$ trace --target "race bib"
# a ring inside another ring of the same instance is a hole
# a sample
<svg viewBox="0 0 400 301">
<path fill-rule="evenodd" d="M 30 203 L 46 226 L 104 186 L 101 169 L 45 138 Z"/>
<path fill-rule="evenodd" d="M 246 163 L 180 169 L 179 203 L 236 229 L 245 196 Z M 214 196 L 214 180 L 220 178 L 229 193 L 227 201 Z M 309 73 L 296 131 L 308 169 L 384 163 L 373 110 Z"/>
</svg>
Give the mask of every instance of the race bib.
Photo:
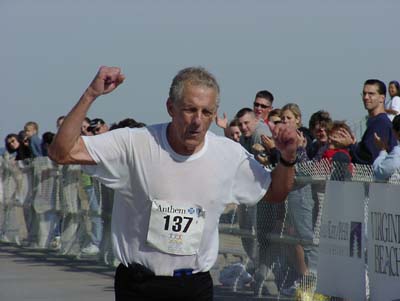
<svg viewBox="0 0 400 301">
<path fill-rule="evenodd" d="M 153 200 L 152 203 L 151 213 L 149 223 L 149 229 L 147 235 L 147 242 L 153 247 L 163 252 L 176 255 L 193 255 L 197 253 L 200 245 L 205 221 L 205 211 L 200 207 L 195 205 L 179 204 L 178 205 L 172 204 L 167 201 Z"/>
</svg>

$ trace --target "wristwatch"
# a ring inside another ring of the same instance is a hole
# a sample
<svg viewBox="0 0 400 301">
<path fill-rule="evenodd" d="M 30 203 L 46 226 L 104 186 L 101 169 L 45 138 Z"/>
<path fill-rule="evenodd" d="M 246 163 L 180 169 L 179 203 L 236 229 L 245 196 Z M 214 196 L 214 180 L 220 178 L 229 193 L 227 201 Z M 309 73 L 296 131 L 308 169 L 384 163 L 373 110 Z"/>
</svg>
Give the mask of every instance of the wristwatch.
<svg viewBox="0 0 400 301">
<path fill-rule="evenodd" d="M 295 160 L 290 162 L 285 160 L 285 158 L 284 160 L 282 156 L 281 155 L 280 160 L 279 162 L 283 165 L 287 167 L 291 167 L 295 165 L 298 161 L 297 155 Z"/>
</svg>

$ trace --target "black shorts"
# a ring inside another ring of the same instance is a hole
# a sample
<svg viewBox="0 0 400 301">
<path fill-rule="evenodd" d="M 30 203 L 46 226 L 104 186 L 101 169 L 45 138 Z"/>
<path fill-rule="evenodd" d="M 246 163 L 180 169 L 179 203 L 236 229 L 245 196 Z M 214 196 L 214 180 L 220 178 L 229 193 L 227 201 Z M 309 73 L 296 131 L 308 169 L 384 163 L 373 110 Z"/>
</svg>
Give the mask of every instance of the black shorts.
<svg viewBox="0 0 400 301">
<path fill-rule="evenodd" d="M 179 273 L 179 276 L 156 276 L 152 271 L 141 265 L 137 264 L 133 264 L 127 267 L 120 263 L 116 271 L 115 280 L 115 301 L 150 300 L 174 300 L 209 301 L 213 300 L 213 283 L 209 272 L 204 272 L 188 275 L 185 273 Z"/>
</svg>

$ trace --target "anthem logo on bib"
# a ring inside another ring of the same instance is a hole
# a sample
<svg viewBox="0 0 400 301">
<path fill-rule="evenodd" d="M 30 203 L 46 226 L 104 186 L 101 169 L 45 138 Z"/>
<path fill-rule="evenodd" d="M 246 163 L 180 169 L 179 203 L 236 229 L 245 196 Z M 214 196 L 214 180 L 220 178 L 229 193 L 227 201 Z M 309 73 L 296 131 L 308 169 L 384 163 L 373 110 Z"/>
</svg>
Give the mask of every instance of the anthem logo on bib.
<svg viewBox="0 0 400 301">
<path fill-rule="evenodd" d="M 158 209 L 160 212 L 167 213 L 173 213 L 182 214 L 186 214 L 186 209 L 181 208 L 177 208 L 172 205 L 167 206 L 159 204 L 158 205 Z M 189 210 L 192 209 L 191 207 Z"/>
<path fill-rule="evenodd" d="M 176 204 L 172 204 L 168 201 L 158 200 L 153 200 L 151 210 L 149 224 L 149 229 L 147 235 L 147 242 L 153 247 L 163 252 L 176 255 L 193 255 L 197 253 L 200 245 L 205 222 L 205 211 L 200 207 L 192 204 L 188 209 L 187 205 L 183 208 Z"/>
</svg>

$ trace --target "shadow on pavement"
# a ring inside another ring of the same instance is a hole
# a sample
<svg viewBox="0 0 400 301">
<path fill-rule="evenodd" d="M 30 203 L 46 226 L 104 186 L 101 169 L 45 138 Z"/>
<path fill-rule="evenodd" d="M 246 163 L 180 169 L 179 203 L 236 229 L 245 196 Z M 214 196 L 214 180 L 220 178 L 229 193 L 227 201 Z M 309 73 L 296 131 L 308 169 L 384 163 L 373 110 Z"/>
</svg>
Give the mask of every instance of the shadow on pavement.
<svg viewBox="0 0 400 301">
<path fill-rule="evenodd" d="M 0 243 L 0 253 L 7 254 L 13 257 L 14 262 L 32 266 L 55 266 L 66 272 L 86 272 L 100 274 L 113 278 L 115 271 L 114 267 L 107 266 L 101 263 L 96 256 L 90 256 L 79 258 L 73 256 L 61 255 L 55 251 L 44 249 L 32 249 L 19 246 L 9 243 Z M 214 301 L 228 301 L 264 300 L 268 301 L 273 300 L 278 300 L 276 297 L 254 297 L 252 290 L 244 290 L 233 293 L 232 289 L 221 286 L 214 286 Z M 104 289 L 107 291 L 112 291 L 115 289 L 111 286 Z M 279 300 L 291 300 L 291 298 L 281 298 Z"/>
<path fill-rule="evenodd" d="M 0 243 L 0 253 L 8 253 L 15 257 L 14 262 L 34 266 L 50 266 L 48 265 L 63 267 L 64 272 L 84 272 L 89 272 L 101 274 L 113 278 L 114 274 L 115 268 L 103 265 L 99 262 L 96 256 L 77 258 L 75 256 L 61 255 L 55 251 L 44 249 L 33 249 L 22 247 L 9 243 Z"/>
</svg>

